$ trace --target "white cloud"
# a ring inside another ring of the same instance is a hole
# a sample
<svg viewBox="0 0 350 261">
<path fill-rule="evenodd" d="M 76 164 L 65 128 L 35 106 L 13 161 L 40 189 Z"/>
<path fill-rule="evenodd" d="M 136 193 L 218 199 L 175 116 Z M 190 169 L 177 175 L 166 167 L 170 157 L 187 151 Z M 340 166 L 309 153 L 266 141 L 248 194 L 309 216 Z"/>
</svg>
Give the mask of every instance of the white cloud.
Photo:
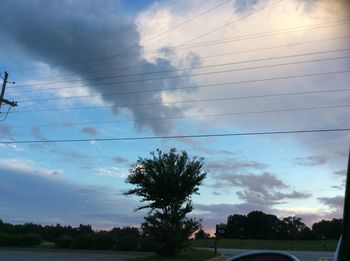
<svg viewBox="0 0 350 261">
<path fill-rule="evenodd" d="M 98 175 L 105 176 L 113 176 L 117 177 L 126 178 L 128 176 L 129 172 L 127 170 L 118 168 L 119 167 L 102 167 L 104 168 L 99 168 L 95 169 Z"/>
<path fill-rule="evenodd" d="M 349 24 L 325 27 L 312 30 L 305 30 L 294 33 L 269 35 L 246 40 L 231 41 L 224 44 L 209 45 L 178 50 L 172 60 L 175 64 L 190 52 L 196 53 L 203 65 L 210 65 L 322 51 L 342 49 L 348 47 L 348 39 L 328 41 L 322 41 L 301 45 L 293 44 L 347 35 Z M 245 18 L 193 42 L 195 43 L 223 39 L 281 29 L 311 26 L 344 19 L 350 10 L 350 5 L 345 1 L 332 1 L 320 0 L 311 5 L 306 1 L 289 0 Z M 323 109 L 292 112 L 251 114 L 219 117 L 192 118 L 187 122 L 199 124 L 203 132 L 210 132 L 212 126 L 219 126 L 223 129 L 258 131 L 264 130 L 314 129 L 346 127 L 349 108 Z M 233 100 L 218 102 L 203 102 L 179 105 L 187 116 L 202 114 L 203 115 L 276 110 L 335 105 L 350 104 L 350 92 L 290 96 L 270 98 Z M 345 88 L 350 79 L 349 73 L 336 75 L 299 78 L 280 81 L 270 81 L 247 84 L 243 84 L 201 88 L 186 94 L 186 100 L 213 98 L 250 96 L 279 93 L 287 93 Z M 214 4 L 213 1 L 178 1 L 156 3 L 138 16 L 142 42 L 181 22 Z M 197 85 L 298 75 L 331 71 L 343 70 L 350 67 L 349 59 L 342 60 L 300 64 L 201 76 L 190 78 Z M 231 3 L 175 29 L 154 41 L 150 41 L 145 44 L 145 50 L 154 50 L 166 47 L 176 47 L 230 21 L 241 18 L 242 14 L 236 11 Z M 308 149 L 325 155 L 329 160 L 338 163 L 343 160 L 348 147 L 344 145 L 349 138 L 349 134 L 341 133 L 339 134 L 319 134 L 292 136 L 301 145 Z M 342 52 L 274 60 L 193 70 L 193 73 L 197 73 L 268 65 L 282 63 L 305 61 L 315 59 L 345 56 L 349 53 Z M 168 101 L 182 99 L 181 94 L 174 93 L 164 94 Z M 244 52 L 251 49 L 267 48 L 278 45 L 283 47 L 252 52 Z M 259 8 L 274 1 L 260 1 L 254 8 Z M 211 58 L 201 58 L 220 53 L 235 53 Z M 145 55 L 146 59 L 153 59 L 162 54 Z"/>
<path fill-rule="evenodd" d="M 48 168 L 46 167 L 39 166 L 31 160 L 15 158 L 11 158 L 13 159 L 1 159 L 0 162 L 0 168 L 7 170 L 19 172 L 30 175 L 37 175 L 45 177 L 50 177 L 59 176 L 64 173 L 63 169 Z"/>
</svg>

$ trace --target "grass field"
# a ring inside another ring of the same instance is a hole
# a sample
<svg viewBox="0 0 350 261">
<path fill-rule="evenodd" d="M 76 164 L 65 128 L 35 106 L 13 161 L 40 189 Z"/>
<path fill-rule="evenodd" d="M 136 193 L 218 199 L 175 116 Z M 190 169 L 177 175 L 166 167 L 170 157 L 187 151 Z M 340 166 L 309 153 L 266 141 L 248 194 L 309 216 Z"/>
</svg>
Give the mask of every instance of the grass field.
<svg viewBox="0 0 350 261">
<path fill-rule="evenodd" d="M 218 242 L 218 248 L 248 249 L 257 249 L 280 250 L 284 250 L 307 251 L 335 251 L 337 244 L 337 240 L 251 240 L 229 239 L 220 239 Z M 206 239 L 204 240 L 196 240 L 192 241 L 192 247 L 214 248 L 214 239 Z"/>
<path fill-rule="evenodd" d="M 208 260 L 214 257 L 214 253 L 211 251 L 205 250 L 193 249 L 189 248 L 191 249 L 185 249 L 182 253 L 175 256 L 176 257 L 169 258 L 159 257 L 154 255 L 150 256 L 141 257 L 129 259 L 126 260 L 130 261 L 150 261 L 154 260 L 163 261 L 199 261 Z"/>
</svg>

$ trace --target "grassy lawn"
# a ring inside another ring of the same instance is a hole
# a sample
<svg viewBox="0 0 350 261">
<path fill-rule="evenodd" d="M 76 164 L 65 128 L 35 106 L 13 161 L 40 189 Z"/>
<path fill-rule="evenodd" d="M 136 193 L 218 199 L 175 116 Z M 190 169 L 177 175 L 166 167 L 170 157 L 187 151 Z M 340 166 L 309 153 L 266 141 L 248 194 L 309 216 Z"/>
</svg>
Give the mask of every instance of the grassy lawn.
<svg viewBox="0 0 350 261">
<path fill-rule="evenodd" d="M 47 241 L 43 241 L 43 242 L 36 246 L 33 246 L 33 248 L 46 249 L 54 249 L 56 248 L 55 243 Z"/>
<path fill-rule="evenodd" d="M 191 248 L 185 250 L 181 253 L 176 256 L 171 258 L 167 258 L 155 256 L 154 255 L 150 256 L 149 256 L 127 259 L 129 261 L 150 261 L 154 260 L 165 261 L 201 261 L 210 259 L 214 257 L 214 253 L 211 251 L 205 250 L 191 249 Z"/>
<path fill-rule="evenodd" d="M 335 251 L 337 244 L 337 240 L 251 240 L 229 239 L 220 239 L 218 242 L 218 248 L 248 249 L 258 249 L 281 250 L 285 250 L 308 251 Z M 192 241 L 192 247 L 214 248 L 214 239 L 207 239 L 205 240 L 196 240 Z"/>
</svg>

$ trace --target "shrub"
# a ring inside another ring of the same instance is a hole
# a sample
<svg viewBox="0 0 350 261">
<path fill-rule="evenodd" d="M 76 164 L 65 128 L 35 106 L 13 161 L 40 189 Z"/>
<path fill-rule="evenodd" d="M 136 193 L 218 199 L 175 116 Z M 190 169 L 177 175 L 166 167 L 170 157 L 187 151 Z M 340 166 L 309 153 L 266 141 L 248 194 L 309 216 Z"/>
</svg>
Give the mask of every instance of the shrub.
<svg viewBox="0 0 350 261">
<path fill-rule="evenodd" d="M 138 241 L 139 241 L 137 237 L 129 235 L 126 235 L 119 238 L 116 243 L 116 249 L 118 250 L 125 251 L 129 251 L 136 250 L 138 246 Z"/>
<path fill-rule="evenodd" d="M 63 236 L 62 236 L 55 241 L 55 243 L 56 247 L 63 248 L 70 248 L 72 247 L 73 239 L 74 241 L 73 237 L 65 235 Z"/>
<path fill-rule="evenodd" d="M 3 233 L 0 233 L 0 246 L 4 246 L 6 243 L 7 239 L 7 235 Z"/>
<path fill-rule="evenodd" d="M 40 235 L 39 234 L 29 233 L 22 236 L 20 242 L 21 240 L 21 246 L 32 246 L 40 244 L 42 241 L 42 239 Z"/>
<path fill-rule="evenodd" d="M 95 247 L 95 239 L 93 234 L 89 233 L 90 234 L 86 234 L 76 237 L 73 242 L 73 247 L 77 249 L 94 249 Z"/>
<path fill-rule="evenodd" d="M 21 246 L 22 236 L 18 235 L 10 235 L 2 233 L 1 235 L 0 233 L 0 246 Z"/>
<path fill-rule="evenodd" d="M 145 235 L 141 236 L 140 241 L 140 250 L 145 251 L 155 251 L 156 249 L 156 242 L 149 236 L 143 236 Z"/>
<path fill-rule="evenodd" d="M 8 242 L 8 235 L 3 233 L 0 233 L 0 246 L 7 246 Z"/>
<path fill-rule="evenodd" d="M 102 231 L 95 234 L 95 248 L 98 249 L 110 249 L 114 247 L 115 241 L 110 233 L 103 231 Z"/>
</svg>

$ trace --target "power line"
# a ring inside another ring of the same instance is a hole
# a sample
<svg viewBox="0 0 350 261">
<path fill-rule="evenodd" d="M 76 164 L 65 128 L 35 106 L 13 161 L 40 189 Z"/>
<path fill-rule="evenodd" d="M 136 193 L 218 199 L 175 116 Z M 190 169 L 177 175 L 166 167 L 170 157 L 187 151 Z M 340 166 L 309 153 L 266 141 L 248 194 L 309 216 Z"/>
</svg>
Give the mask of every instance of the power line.
<svg viewBox="0 0 350 261">
<path fill-rule="evenodd" d="M 216 55 L 202 56 L 199 58 L 204 59 L 214 57 L 227 55 L 234 54 L 240 54 L 250 52 L 265 50 L 283 47 L 288 46 L 288 47 L 298 45 L 314 43 L 325 41 L 333 40 L 337 40 L 349 38 L 349 36 L 339 36 L 341 37 L 336 37 L 309 41 L 291 44 L 284 45 L 280 45 L 269 47 L 247 50 L 235 52 L 230 52 Z M 321 29 L 325 27 L 333 26 L 341 24 L 344 24 L 344 21 L 350 21 L 348 20 L 341 20 L 340 19 L 341 23 L 337 22 L 333 22 L 328 25 L 309 28 L 303 30 L 291 31 L 281 32 L 276 34 L 280 34 L 298 32 L 308 30 Z M 91 68 L 85 68 L 88 69 L 79 72 L 89 72 L 98 73 L 118 70 L 122 70 L 124 68 L 119 67 L 115 68 L 111 68 L 100 70 L 91 70 Z M 247 40 L 253 38 L 241 38 L 242 36 L 238 36 L 233 38 L 227 38 L 228 39 L 232 39 L 236 41 Z M 142 61 L 141 63 L 130 67 L 137 68 L 135 67 L 140 67 L 148 65 L 148 62 Z M 219 44 L 216 42 L 220 40 L 216 40 L 208 42 L 200 43 L 204 45 L 207 43 L 211 45 L 212 44 Z M 63 76 L 56 78 L 59 79 L 65 79 L 67 74 L 64 74 Z M 158 65 L 162 64 L 166 64 L 169 62 L 160 62 L 156 64 Z M 257 36 L 259 37 L 263 37 L 272 35 L 276 35 L 274 34 L 267 35 Z M 264 32 L 260 33 L 250 34 L 251 35 L 264 34 Z M 51 77 L 47 77 L 45 78 L 39 78 L 42 79 L 51 79 Z M 19 87 L 30 86 L 28 85 L 20 85 Z M 42 83 L 36 83 L 40 85 L 46 83 Z M 162 53 L 162 51 L 158 51 L 158 53 Z M 80 81 L 78 80 L 70 80 L 73 81 Z M 267 32 L 273 32 L 272 30 Z M 187 48 L 186 46 L 181 48 Z M 71 73 L 72 75 L 76 73 Z M 282 30 L 278 30 L 278 32 Z M 243 35 L 248 36 L 250 35 Z M 215 42 L 217 43 L 210 43 Z M 325 23 L 328 24 L 330 23 Z M 257 37 L 252 37 L 255 38 Z"/>
<path fill-rule="evenodd" d="M 113 121 L 115 120 L 101 121 L 79 122 L 63 124 L 47 124 L 35 125 L 38 127 L 47 127 L 68 126 L 91 125 L 98 125 L 122 123 L 144 122 L 157 121 L 169 120 L 192 119 L 199 118 L 218 117 L 235 116 L 242 115 L 261 114 L 272 113 L 291 112 L 304 111 L 326 109 L 333 109 L 346 108 L 350 107 L 350 105 L 336 105 L 334 106 L 321 106 L 309 107 L 293 108 L 274 110 L 262 110 L 256 111 L 236 112 L 228 113 L 206 114 L 199 115 L 179 116 L 168 117 L 154 118 L 149 118 L 133 120 L 127 120 Z M 32 127 L 30 126 L 16 126 L 12 129 L 18 129 Z"/>
<path fill-rule="evenodd" d="M 113 82 L 103 83 L 106 85 L 110 85 L 135 82 L 140 82 L 150 80 L 157 80 L 183 77 L 190 76 L 209 75 L 214 74 L 225 73 L 229 72 L 247 70 L 265 68 L 269 68 L 281 66 L 290 65 L 300 64 L 313 62 L 326 61 L 350 58 L 350 55 L 345 57 L 328 58 L 297 62 L 283 63 L 265 66 L 248 67 L 244 68 L 225 70 L 218 71 L 212 72 L 208 72 L 193 74 L 182 75 L 178 75 L 170 77 L 156 78 L 133 80 L 121 82 Z M 120 91 L 116 93 L 105 93 L 88 95 L 70 96 L 63 97 L 45 98 L 40 98 L 34 99 L 17 101 L 22 103 L 26 102 L 55 100 L 68 99 L 84 98 L 93 97 L 100 97 L 114 95 L 120 95 Z M 122 94 L 129 93 L 127 94 L 134 93 L 132 94 L 140 93 L 162 91 L 171 91 L 175 90 L 197 88 L 201 86 L 196 87 L 177 87 L 169 89 L 164 89 L 140 91 L 131 91 L 125 92 Z M 258 80 L 245 80 L 247 81 L 231 82 L 231 84 L 244 83 L 251 82 L 255 82 Z M 316 75 L 331 74 L 329 73 L 318 73 L 314 74 L 309 75 Z M 337 73 L 342 72 L 340 73 L 350 72 L 347 70 L 337 72 Z M 291 77 L 286 77 L 289 78 Z M 84 86 L 79 86 L 82 87 Z"/>
<path fill-rule="evenodd" d="M 220 56 L 234 54 L 238 54 L 256 51 L 265 50 L 283 47 L 288 46 L 288 47 L 296 45 L 308 44 L 313 43 L 332 40 L 337 40 L 349 38 L 349 36 L 343 36 L 339 37 L 336 37 L 317 40 L 307 41 L 303 42 L 284 45 L 279 45 L 270 47 L 260 48 L 242 51 L 234 52 L 230 52 L 216 55 L 202 56 L 201 55 L 201 59 L 203 59 Z M 91 70 L 91 68 L 86 68 L 89 70 L 82 70 L 82 72 L 92 72 L 96 73 L 112 71 L 124 69 L 120 67 L 115 68 L 114 66 L 114 68 L 110 68 L 101 70 Z M 282 32 L 283 34 L 286 33 L 299 32 L 301 31 L 317 29 L 332 26 L 334 26 L 335 21 L 330 24 L 332 25 L 313 28 L 303 29 L 305 30 L 292 31 Z M 232 39 L 237 41 L 244 40 L 253 39 L 251 38 L 239 38 L 244 36 L 238 36 L 235 38 L 226 38 L 228 39 Z M 148 62 L 143 61 L 142 64 L 140 64 L 133 66 L 134 68 L 148 65 Z M 59 79 L 63 79 L 67 77 L 66 74 L 60 75 L 62 76 L 57 78 Z M 162 64 L 166 64 L 169 62 L 160 62 L 156 64 L 158 65 Z M 250 34 L 250 35 L 263 34 L 265 34 L 263 32 L 261 33 Z M 42 79 L 51 79 L 51 77 L 47 77 L 45 78 L 39 78 Z M 335 24 L 339 26 L 339 23 Z M 213 40 L 217 42 L 219 40 Z M 172 47 L 172 51 L 174 48 L 176 47 Z M 163 51 L 159 51 L 160 54 Z M 246 36 L 250 36 L 248 35 L 243 35 Z M 344 21 L 348 21 L 350 20 L 346 20 Z M 272 32 L 274 31 L 270 31 L 268 32 Z M 73 74 L 75 73 L 71 73 L 69 74 Z M 210 45 L 210 42 L 206 42 L 209 43 Z M 342 24 L 345 22 L 341 23 Z"/>
<path fill-rule="evenodd" d="M 145 106 L 168 105 L 190 103 L 206 102 L 225 101 L 233 100 L 254 99 L 265 98 L 287 96 L 301 95 L 316 94 L 321 94 L 330 93 L 343 92 L 350 91 L 350 88 L 343 89 L 337 89 L 321 90 L 313 91 L 293 92 L 285 93 L 269 94 L 248 96 L 230 97 L 219 98 L 201 99 L 189 100 L 169 102 L 145 103 L 115 105 L 97 106 L 81 107 L 61 108 L 45 109 L 23 110 L 10 112 L 15 114 L 22 113 L 43 112 L 62 111 L 83 110 L 96 109 L 117 108 L 130 107 Z"/>
<path fill-rule="evenodd" d="M 350 131 L 350 128 L 331 128 L 327 129 L 320 129 L 298 130 L 272 131 L 252 132 L 223 133 L 213 134 L 207 134 L 185 135 L 161 136 L 155 136 L 133 137 L 100 138 L 90 139 L 63 139 L 41 140 L 28 140 L 6 141 L 0 141 L 0 144 L 24 144 L 47 143 L 63 143 L 86 142 L 93 142 L 116 141 L 129 141 L 148 140 L 171 139 L 177 139 L 198 138 L 221 137 L 247 136 L 273 135 L 292 134 L 320 133 L 339 132 L 345 132 Z"/>
<path fill-rule="evenodd" d="M 175 47 L 180 47 L 185 45 L 212 33 L 219 30 L 236 22 L 242 19 L 250 16 L 260 12 L 285 0 L 280 0 L 270 5 L 266 5 L 260 9 L 257 10 L 246 15 L 242 16 L 235 20 L 225 24 L 225 25 L 218 27 L 210 31 L 196 37 L 189 41 L 183 43 Z M 140 64 L 144 62 L 142 61 L 141 61 L 134 64 L 123 68 L 116 73 L 118 73 L 122 72 L 139 65 Z"/>
<path fill-rule="evenodd" d="M 59 97 L 49 98 L 43 99 L 27 100 L 19 101 L 22 103 L 26 102 L 41 101 L 46 101 L 57 100 L 68 99 L 87 98 L 96 97 L 125 95 L 134 94 L 148 93 L 164 91 L 173 91 L 182 90 L 195 89 L 212 87 L 217 86 L 233 85 L 242 84 L 262 82 L 269 81 L 280 80 L 309 77 L 326 75 L 341 74 L 350 72 L 350 70 L 345 70 L 341 71 L 324 72 L 307 74 L 287 76 L 275 77 L 250 80 L 236 81 L 220 83 L 207 84 L 203 85 L 198 85 L 178 87 L 167 89 L 159 88 L 161 89 L 143 90 L 116 92 L 108 93 L 92 95 L 81 95 L 77 96 Z"/>
<path fill-rule="evenodd" d="M 264 10 L 276 5 L 280 3 L 285 0 L 279 0 L 269 5 L 266 5 L 259 9 L 249 13 L 236 19 L 225 24 L 221 26 L 215 28 L 194 38 L 181 44 L 181 45 L 176 46 L 178 47 L 182 46 L 187 45 L 192 42 L 202 38 L 214 32 L 218 31 L 239 21 L 253 15 L 258 13 Z"/>
<path fill-rule="evenodd" d="M 141 45 L 158 38 L 163 35 L 187 23 L 205 14 L 210 12 L 227 3 L 233 0 L 225 0 L 215 5 L 206 10 L 205 10 L 200 13 L 181 22 L 166 30 L 143 41 L 130 47 L 124 49 L 116 54 L 106 57 L 101 57 L 97 59 L 93 59 L 92 61 L 95 62 L 97 61 L 110 59 L 114 57 L 122 54 L 130 50 L 137 48 Z M 87 60 L 83 61 L 70 61 L 69 64 L 76 63 L 83 63 L 90 60 Z M 29 69 L 29 70 L 33 68 L 31 67 L 22 69 L 17 69 L 17 71 L 21 70 L 21 71 Z M 10 71 L 14 71 L 13 69 Z"/>
<path fill-rule="evenodd" d="M 21 85 L 18 87 L 25 87 L 47 85 L 70 83 L 84 81 L 98 81 L 107 79 L 111 79 L 127 77 L 133 77 L 137 76 L 157 74 L 166 73 L 179 72 L 183 71 L 186 72 L 190 70 L 209 68 L 240 64 L 245 63 L 257 62 L 275 60 L 295 57 L 315 55 L 332 53 L 336 52 L 340 52 L 349 51 L 350 48 L 345 48 L 343 49 L 329 50 L 325 51 L 311 52 L 281 56 L 264 58 L 256 59 L 225 63 L 216 64 L 199 66 L 194 66 L 185 68 L 181 68 L 169 70 L 157 71 L 129 74 L 119 75 L 99 77 L 95 78 L 91 78 L 75 80 L 68 80 L 62 81 L 46 82 L 34 84 Z M 11 93 L 17 93 L 38 91 L 47 90 L 60 89 L 64 89 L 61 87 L 56 87 L 52 88 L 42 88 L 38 90 L 32 90 L 14 91 Z"/>
<path fill-rule="evenodd" d="M 153 40 L 160 37 L 161 36 L 183 25 L 205 14 L 210 12 L 227 3 L 233 1 L 231 0 L 225 0 L 214 6 L 202 12 L 195 16 L 188 19 L 158 34 L 151 37 L 146 40 L 142 41 L 139 45 L 145 44 L 145 43 Z M 116 54 L 109 57 L 107 58 L 110 59 L 116 56 L 118 56 L 121 54 Z M 125 51 L 121 53 L 123 53 L 127 51 L 126 49 Z M 135 47 L 138 48 L 138 46 Z M 132 49 L 130 48 L 129 48 L 127 49 Z"/>
<path fill-rule="evenodd" d="M 195 44 L 178 47 L 169 47 L 170 50 L 178 50 L 187 49 L 195 47 L 199 47 L 211 45 L 223 44 L 234 41 L 241 41 L 272 36 L 277 35 L 294 33 L 306 31 L 313 30 L 323 29 L 328 27 L 332 27 L 342 25 L 349 24 L 349 19 L 345 20 L 342 20 L 342 22 L 332 23 L 327 23 L 323 26 L 306 26 L 309 28 L 295 30 L 291 30 L 285 31 L 288 29 L 283 29 L 258 33 L 244 35 L 235 37 L 225 38 L 218 40 L 214 40 L 202 42 L 199 42 Z M 164 52 L 158 49 L 153 50 L 149 50 L 142 53 L 144 55 L 150 55 Z M 121 56 L 121 58 L 129 56 L 134 56 L 138 53 L 130 53 L 127 55 Z M 246 37 L 250 35 L 252 37 Z M 295 27 L 298 28 L 303 28 L 301 27 Z"/>
<path fill-rule="evenodd" d="M 284 47 L 288 47 L 316 43 L 334 40 L 339 40 L 348 39 L 350 36 L 341 36 L 337 37 L 334 37 L 316 40 L 307 41 L 301 42 L 291 43 L 266 47 L 260 48 L 250 49 L 239 51 L 222 53 L 204 56 L 201 56 L 200 59 L 203 60 L 210 58 L 218 57 L 223 56 L 227 56 L 236 54 L 240 54 L 259 51 L 268 50 Z M 119 67 L 116 67 L 118 68 L 111 68 L 100 70 L 89 70 L 88 72 L 100 73 L 118 70 L 123 68 Z M 136 66 L 133 68 L 148 66 L 148 62 L 147 61 L 143 63 L 145 64 L 140 64 Z M 168 60 L 165 62 L 158 62 L 157 65 L 165 64 L 169 64 Z M 41 79 L 52 79 L 51 77 L 47 77 L 45 78 L 38 78 Z M 65 78 L 59 77 L 58 80 L 60 79 L 64 79 Z"/>
</svg>

